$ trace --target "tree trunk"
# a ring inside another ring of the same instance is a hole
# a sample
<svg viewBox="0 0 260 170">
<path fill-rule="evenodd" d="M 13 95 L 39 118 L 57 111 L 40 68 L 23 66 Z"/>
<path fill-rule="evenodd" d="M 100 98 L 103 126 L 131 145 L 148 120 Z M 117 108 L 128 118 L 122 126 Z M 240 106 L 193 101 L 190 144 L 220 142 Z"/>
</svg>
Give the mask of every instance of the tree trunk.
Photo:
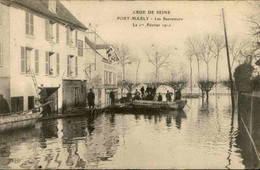
<svg viewBox="0 0 260 170">
<path fill-rule="evenodd" d="M 217 90 L 218 76 L 218 67 L 219 55 L 217 55 L 216 66 L 216 73 L 215 77 L 216 75 L 215 80 L 216 85 L 215 88 L 215 94 L 217 97 Z"/>
<path fill-rule="evenodd" d="M 209 91 L 206 91 L 206 100 L 208 106 L 209 100 Z"/>
<path fill-rule="evenodd" d="M 207 67 L 207 81 L 209 81 L 209 63 L 206 63 Z"/>
<path fill-rule="evenodd" d="M 197 56 L 197 60 L 198 72 L 198 80 L 200 80 L 200 69 L 199 58 Z"/>
<path fill-rule="evenodd" d="M 140 63 L 140 59 L 138 62 L 136 73 L 136 84 L 138 81 L 138 74 Z"/>
<path fill-rule="evenodd" d="M 123 56 L 123 65 L 122 63 L 123 69 L 123 77 L 122 75 L 124 81 L 125 79 L 125 56 Z"/>
<path fill-rule="evenodd" d="M 192 59 L 190 57 L 190 89 L 192 94 L 192 87 L 193 89 L 192 84 Z"/>
</svg>

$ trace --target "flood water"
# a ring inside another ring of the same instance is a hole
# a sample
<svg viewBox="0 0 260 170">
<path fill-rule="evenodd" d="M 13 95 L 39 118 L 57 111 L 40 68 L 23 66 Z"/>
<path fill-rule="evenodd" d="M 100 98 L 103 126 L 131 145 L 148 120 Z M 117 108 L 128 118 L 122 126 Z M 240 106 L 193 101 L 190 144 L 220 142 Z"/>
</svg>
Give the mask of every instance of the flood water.
<svg viewBox="0 0 260 170">
<path fill-rule="evenodd" d="M 0 143 L 0 169 L 13 168 L 23 168 L 27 169 L 40 168 L 152 168 L 219 168 L 223 169 L 240 168 L 255 168 L 258 164 L 254 151 L 249 146 L 249 139 L 245 134 L 238 120 L 238 115 L 236 112 L 232 118 L 229 96 L 221 96 L 217 98 L 211 95 L 209 109 L 203 109 L 201 99 L 188 99 L 188 106 L 182 111 L 147 112 L 143 113 L 103 113 L 90 116 L 84 116 L 39 122 L 32 128 L 1 134 Z"/>
</svg>

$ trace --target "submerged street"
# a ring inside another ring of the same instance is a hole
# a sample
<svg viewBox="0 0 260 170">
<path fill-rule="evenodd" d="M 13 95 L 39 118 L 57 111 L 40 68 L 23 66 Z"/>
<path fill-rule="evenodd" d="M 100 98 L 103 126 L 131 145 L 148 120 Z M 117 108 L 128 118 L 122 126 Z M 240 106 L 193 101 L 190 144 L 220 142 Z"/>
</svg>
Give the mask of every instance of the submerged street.
<svg viewBox="0 0 260 170">
<path fill-rule="evenodd" d="M 233 119 L 230 110 L 230 96 L 210 96 L 210 105 L 208 111 L 201 109 L 201 99 L 188 99 L 188 106 L 182 111 L 170 111 L 138 113 L 104 113 L 96 115 L 89 115 L 78 117 L 50 120 L 39 122 L 32 128 L 1 134 L 0 145 L 0 169 L 13 168 L 123 168 L 219 168 L 223 169 L 236 168 L 249 168 L 256 167 L 258 163 L 253 149 L 250 149 L 249 140 L 247 136 L 241 134 L 246 132 L 239 125 L 237 112 L 235 113 Z"/>
</svg>

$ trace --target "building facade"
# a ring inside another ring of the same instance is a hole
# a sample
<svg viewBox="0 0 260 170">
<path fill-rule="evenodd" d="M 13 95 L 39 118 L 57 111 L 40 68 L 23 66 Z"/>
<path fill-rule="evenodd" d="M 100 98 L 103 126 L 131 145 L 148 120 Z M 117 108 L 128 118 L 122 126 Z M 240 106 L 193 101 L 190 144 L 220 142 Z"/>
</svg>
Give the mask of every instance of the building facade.
<svg viewBox="0 0 260 170">
<path fill-rule="evenodd" d="M 90 58 L 92 62 L 88 64 L 86 71 L 87 78 L 88 89 L 92 88 L 94 91 L 96 97 L 95 98 L 95 103 L 100 107 L 105 107 L 110 105 L 111 103 L 110 96 L 109 98 L 109 93 L 113 90 L 115 94 L 116 98 L 117 96 L 117 63 L 112 60 L 111 59 L 109 51 L 111 50 L 111 47 L 107 44 L 103 42 L 99 42 L 97 39 L 98 35 L 90 30 L 86 34 L 85 40 L 86 44 L 87 53 L 86 55 Z"/>
<path fill-rule="evenodd" d="M 8 102 L 11 112 L 28 110 L 32 108 L 36 92 L 32 77 L 34 74 L 39 86 L 42 84 L 47 88 L 59 87 L 59 89 L 53 96 L 54 111 L 60 110 L 65 111 L 78 106 L 84 106 L 86 103 L 86 85 L 84 69 L 87 61 L 86 52 L 84 44 L 85 31 L 88 29 L 81 23 L 64 7 L 60 1 L 50 0 L 0 0 L 0 92 Z"/>
</svg>

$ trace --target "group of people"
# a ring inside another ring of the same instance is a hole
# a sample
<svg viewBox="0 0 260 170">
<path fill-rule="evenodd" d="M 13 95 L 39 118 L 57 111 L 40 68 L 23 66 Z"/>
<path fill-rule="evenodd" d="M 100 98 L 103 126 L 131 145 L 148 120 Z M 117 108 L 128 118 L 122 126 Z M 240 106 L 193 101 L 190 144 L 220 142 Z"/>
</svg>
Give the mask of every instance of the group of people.
<svg viewBox="0 0 260 170">
<path fill-rule="evenodd" d="M 130 92 L 127 93 L 127 97 L 126 97 L 128 101 L 135 100 L 141 100 L 158 101 L 162 101 L 163 99 L 163 98 L 160 92 L 157 97 L 156 93 L 156 89 L 157 90 L 155 86 L 151 87 L 152 86 L 147 86 L 146 91 L 144 87 L 141 87 L 140 92 L 139 92 L 137 88 L 134 94 L 134 97 L 132 97 L 132 93 Z M 95 104 L 95 95 L 92 90 L 91 88 L 90 91 L 87 96 L 89 108 L 94 108 Z M 109 94 L 110 99 L 111 101 L 111 105 L 114 106 L 115 102 L 115 94 L 113 90 L 111 90 Z M 181 98 L 181 90 L 179 89 L 177 90 L 176 91 L 174 97 L 174 101 L 180 100 Z M 172 100 L 171 94 L 168 89 L 166 95 L 166 101 L 167 101 L 171 102 Z"/>
<path fill-rule="evenodd" d="M 140 90 L 142 92 L 140 93 L 137 88 L 133 99 L 134 100 L 143 100 L 158 101 L 162 101 L 163 99 L 163 98 L 160 92 L 157 97 L 156 93 L 156 89 L 157 90 L 155 86 L 153 87 L 147 86 L 146 90 L 145 91 L 143 86 Z M 182 99 L 181 98 L 181 91 L 179 88 L 175 93 L 174 101 Z M 170 93 L 168 89 L 166 95 L 166 100 L 170 102 L 172 101 L 171 93 Z M 127 95 L 128 98 L 132 98 L 132 95 L 130 91 Z"/>
</svg>

